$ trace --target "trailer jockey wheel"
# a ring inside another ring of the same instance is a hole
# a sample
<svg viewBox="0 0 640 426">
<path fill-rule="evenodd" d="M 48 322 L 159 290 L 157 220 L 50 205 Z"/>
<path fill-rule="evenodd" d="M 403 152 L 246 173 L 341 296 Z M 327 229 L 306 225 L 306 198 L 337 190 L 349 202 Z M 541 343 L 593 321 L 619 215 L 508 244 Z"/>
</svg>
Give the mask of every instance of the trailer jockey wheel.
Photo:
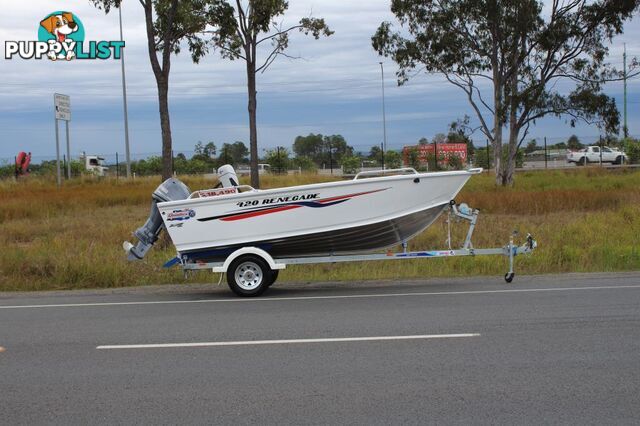
<svg viewBox="0 0 640 426">
<path fill-rule="evenodd" d="M 230 265 L 227 274 L 227 281 L 230 288 L 237 296 L 250 297 L 258 296 L 264 292 L 270 284 L 272 275 L 269 266 L 261 257 L 254 255 L 243 255 L 234 260 Z"/>
<path fill-rule="evenodd" d="M 512 282 L 515 275 L 515 273 L 513 272 L 509 272 L 505 274 L 504 278 L 507 283 L 511 283 Z"/>
</svg>

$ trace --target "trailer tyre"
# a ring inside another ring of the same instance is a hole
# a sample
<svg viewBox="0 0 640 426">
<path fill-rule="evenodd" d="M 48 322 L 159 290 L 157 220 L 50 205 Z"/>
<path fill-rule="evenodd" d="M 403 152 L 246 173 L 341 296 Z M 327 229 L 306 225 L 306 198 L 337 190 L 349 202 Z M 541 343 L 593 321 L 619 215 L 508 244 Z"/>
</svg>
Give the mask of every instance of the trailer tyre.
<svg viewBox="0 0 640 426">
<path fill-rule="evenodd" d="M 270 284 L 272 275 L 269 267 L 265 260 L 258 256 L 252 255 L 245 255 L 237 258 L 231 263 L 227 272 L 227 281 L 230 288 L 236 295 L 244 297 L 253 297 L 258 296 L 264 292 Z"/>
<path fill-rule="evenodd" d="M 279 274 L 279 270 L 270 270 L 269 279 L 267 282 L 267 286 L 270 286 L 275 283 Z"/>
</svg>

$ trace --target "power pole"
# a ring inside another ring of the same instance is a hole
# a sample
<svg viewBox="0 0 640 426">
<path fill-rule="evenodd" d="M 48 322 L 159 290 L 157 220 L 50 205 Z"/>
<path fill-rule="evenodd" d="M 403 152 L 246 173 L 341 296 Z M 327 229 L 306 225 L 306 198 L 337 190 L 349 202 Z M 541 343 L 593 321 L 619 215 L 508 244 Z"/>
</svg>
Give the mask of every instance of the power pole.
<svg viewBox="0 0 640 426">
<path fill-rule="evenodd" d="M 623 61 L 623 65 L 624 71 L 623 69 L 624 92 L 624 120 L 623 133 L 625 140 L 628 136 L 627 115 L 627 65 L 626 58 L 627 60 L 626 49 L 626 42 L 624 45 Z"/>
<path fill-rule="evenodd" d="M 122 49 L 120 61 L 121 61 L 122 84 L 123 96 L 124 118 L 125 142 L 126 155 L 126 175 L 128 179 L 131 178 L 131 170 L 130 151 L 129 140 L 128 117 L 127 95 L 126 90 L 125 68 L 124 57 L 124 49 Z M 119 14 L 120 41 L 123 41 L 122 18 L 121 10 L 122 6 L 122 2 L 121 1 L 118 8 Z"/>
</svg>

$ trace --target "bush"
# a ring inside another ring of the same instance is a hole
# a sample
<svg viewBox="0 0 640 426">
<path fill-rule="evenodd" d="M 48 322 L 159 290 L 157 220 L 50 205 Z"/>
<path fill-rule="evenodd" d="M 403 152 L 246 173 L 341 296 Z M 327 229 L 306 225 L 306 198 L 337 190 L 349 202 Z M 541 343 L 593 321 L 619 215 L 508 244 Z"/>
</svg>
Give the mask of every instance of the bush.
<svg viewBox="0 0 640 426">
<path fill-rule="evenodd" d="M 413 167 L 414 169 L 419 170 L 422 166 L 420 159 L 419 150 L 415 147 L 411 147 L 407 152 L 407 162 L 409 167 Z"/>
<path fill-rule="evenodd" d="M 627 153 L 628 161 L 631 164 L 636 164 L 640 163 L 640 143 L 638 140 L 628 139 L 624 141 L 624 148 L 626 155 Z"/>
<path fill-rule="evenodd" d="M 357 173 L 360 167 L 361 163 L 358 157 L 351 156 L 347 156 L 342 158 L 342 165 L 343 173 L 348 174 L 352 174 Z"/>
<path fill-rule="evenodd" d="M 390 169 L 398 168 L 402 166 L 402 158 L 401 154 L 395 151 L 388 151 L 384 153 L 385 161 L 385 168 Z"/>
<path fill-rule="evenodd" d="M 462 170 L 464 165 L 462 160 L 460 156 L 456 154 L 453 154 L 448 157 L 448 166 L 450 170 Z"/>
<path fill-rule="evenodd" d="M 290 161 L 289 156 L 289 151 L 285 148 L 280 148 L 267 151 L 265 158 L 266 163 L 270 165 L 272 173 L 277 174 L 286 174 L 289 166 Z"/>
<path fill-rule="evenodd" d="M 294 159 L 293 162 L 294 167 L 296 167 L 305 172 L 314 172 L 318 169 L 316 165 L 310 157 L 306 156 L 299 156 Z"/>
<path fill-rule="evenodd" d="M 8 164 L 9 165 L 4 165 L 0 166 L 0 178 L 6 178 L 13 177 L 15 174 L 15 166 Z"/>
<path fill-rule="evenodd" d="M 481 167 L 485 169 L 489 169 L 494 166 L 493 161 L 493 151 L 492 147 L 489 147 L 489 162 L 487 162 L 487 148 L 485 147 L 483 148 L 479 148 L 475 150 L 474 158 L 473 163 L 475 167 Z M 516 168 L 522 168 L 524 164 L 524 150 L 519 148 L 515 158 L 516 164 Z M 506 161 L 508 153 L 508 145 L 503 145 L 502 155 L 503 161 Z"/>
</svg>

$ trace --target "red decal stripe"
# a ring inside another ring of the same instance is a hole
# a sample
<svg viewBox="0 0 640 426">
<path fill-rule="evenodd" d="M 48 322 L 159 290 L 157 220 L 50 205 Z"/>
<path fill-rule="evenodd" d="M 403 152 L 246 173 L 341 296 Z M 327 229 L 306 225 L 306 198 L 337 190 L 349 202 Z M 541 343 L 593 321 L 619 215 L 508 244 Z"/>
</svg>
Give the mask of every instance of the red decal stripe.
<svg viewBox="0 0 640 426">
<path fill-rule="evenodd" d="M 242 214 L 220 219 L 220 220 L 225 221 L 234 221 L 254 217 L 272 213 L 289 210 L 298 208 L 303 206 L 297 205 L 288 205 L 290 206 L 285 206 L 272 209 L 258 211 Z"/>
<path fill-rule="evenodd" d="M 383 191 L 388 188 L 377 190 L 376 190 L 365 192 L 350 194 L 342 196 L 339 196 L 318 200 L 319 203 L 324 203 L 352 197 L 369 194 L 372 193 Z"/>
</svg>

